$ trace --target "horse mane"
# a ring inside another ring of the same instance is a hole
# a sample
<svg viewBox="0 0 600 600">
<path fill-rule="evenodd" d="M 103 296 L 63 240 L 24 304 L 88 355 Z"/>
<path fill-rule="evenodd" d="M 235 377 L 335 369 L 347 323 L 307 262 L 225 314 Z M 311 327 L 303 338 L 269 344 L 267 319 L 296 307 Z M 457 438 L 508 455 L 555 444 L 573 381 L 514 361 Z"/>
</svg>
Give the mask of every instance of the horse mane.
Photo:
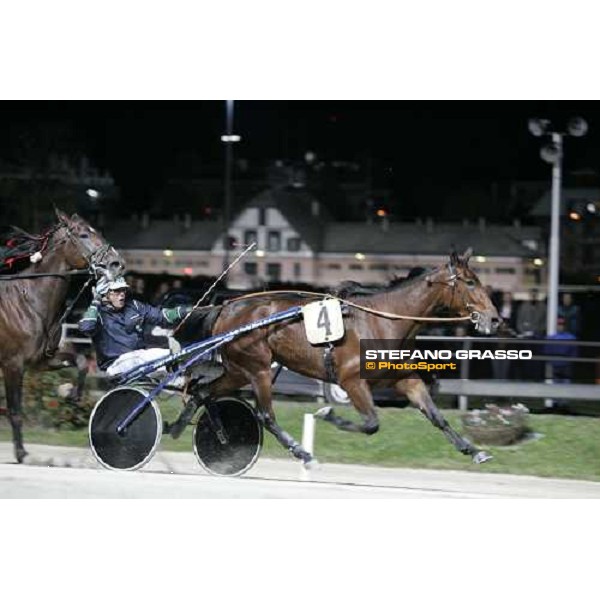
<svg viewBox="0 0 600 600">
<path fill-rule="evenodd" d="M 411 285 L 419 281 L 423 280 L 429 275 L 434 272 L 435 269 L 427 269 L 419 267 L 417 273 L 417 269 L 412 269 L 406 277 L 398 278 L 393 279 L 387 286 L 386 288 L 380 291 L 391 291 L 410 286 Z"/>
<path fill-rule="evenodd" d="M 0 273 L 16 273 L 21 271 L 31 265 L 30 257 L 37 252 L 43 251 L 47 245 L 50 231 L 40 235 L 31 234 L 20 228 L 15 226 L 11 226 L 10 231 L 0 236 Z"/>
<path fill-rule="evenodd" d="M 394 277 L 386 284 L 367 286 L 354 281 L 344 281 L 331 291 L 340 298 L 354 297 L 368 297 L 383 293 L 386 293 L 407 287 L 424 278 L 431 273 L 431 269 L 426 269 L 422 267 L 416 267 L 410 270 L 406 277 Z"/>
</svg>

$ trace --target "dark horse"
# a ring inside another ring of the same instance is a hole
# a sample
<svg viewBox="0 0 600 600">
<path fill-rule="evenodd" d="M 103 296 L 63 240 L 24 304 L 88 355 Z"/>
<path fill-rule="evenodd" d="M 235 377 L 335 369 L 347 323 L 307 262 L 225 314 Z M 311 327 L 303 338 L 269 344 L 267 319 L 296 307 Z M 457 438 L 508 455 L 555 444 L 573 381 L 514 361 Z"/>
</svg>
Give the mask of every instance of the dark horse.
<svg viewBox="0 0 600 600">
<path fill-rule="evenodd" d="M 25 369 L 31 367 L 43 367 L 56 351 L 60 340 L 68 286 L 68 278 L 73 270 L 89 270 L 89 278 L 100 270 L 121 269 L 123 264 L 119 254 L 87 222 L 77 215 L 70 217 L 57 210 L 58 222 L 47 232 L 39 236 L 34 236 L 21 232 L 18 237 L 35 257 L 30 266 L 14 275 L 14 279 L 0 278 L 0 367 L 4 374 L 8 418 L 12 428 L 15 457 L 21 463 L 27 454 L 23 446 L 22 429 L 22 383 Z"/>
<path fill-rule="evenodd" d="M 378 432 L 379 422 L 370 390 L 376 386 L 389 387 L 394 386 L 398 393 L 406 396 L 434 426 L 441 430 L 457 450 L 479 463 L 489 459 L 488 455 L 477 449 L 453 430 L 434 403 L 424 383 L 416 371 L 398 371 L 398 380 L 360 379 L 360 339 L 393 339 L 411 342 L 421 325 L 417 317 L 435 317 L 440 309 L 457 316 L 472 316 L 478 319 L 478 330 L 489 335 L 500 322 L 499 315 L 476 275 L 468 266 L 469 250 L 463 257 L 453 253 L 447 264 L 389 289 L 366 296 L 350 296 L 345 299 L 361 307 L 348 305 L 348 313 L 344 319 L 345 335 L 333 348 L 333 364 L 337 382 L 347 393 L 362 419 L 361 424 L 337 416 L 331 408 L 322 409 L 316 415 L 343 430 L 371 434 Z M 278 425 L 272 405 L 272 380 L 271 365 L 274 360 L 303 375 L 325 381 L 330 380 L 331 369 L 325 365 L 323 347 L 311 345 L 307 340 L 302 321 L 275 324 L 252 332 L 228 344 L 223 351 L 225 374 L 209 386 L 210 395 L 217 397 L 232 392 L 250 383 L 256 396 L 259 415 L 265 426 L 294 456 L 309 464 L 314 458 Z M 297 295 L 280 296 L 268 293 L 233 300 L 224 305 L 212 328 L 213 335 L 224 332 L 294 306 L 315 300 Z M 405 315 L 409 318 L 395 319 L 375 314 L 369 310 Z"/>
</svg>

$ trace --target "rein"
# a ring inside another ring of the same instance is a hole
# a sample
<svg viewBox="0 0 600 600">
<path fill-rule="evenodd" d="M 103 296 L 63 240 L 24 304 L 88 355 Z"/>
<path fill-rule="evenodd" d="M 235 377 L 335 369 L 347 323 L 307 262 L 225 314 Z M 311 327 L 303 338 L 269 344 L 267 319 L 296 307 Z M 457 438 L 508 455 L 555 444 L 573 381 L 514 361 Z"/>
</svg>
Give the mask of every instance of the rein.
<svg viewBox="0 0 600 600">
<path fill-rule="evenodd" d="M 331 294 L 297 290 L 276 290 L 268 292 L 258 292 L 247 294 L 246 295 L 228 300 L 225 304 L 254 297 L 258 297 L 276 294 L 288 294 L 292 293 L 301 295 L 331 299 L 335 299 L 344 304 L 365 312 L 389 319 L 396 320 L 406 320 L 428 322 L 453 322 L 470 320 L 473 321 L 478 319 L 474 316 L 476 313 L 462 317 L 418 317 L 406 315 L 401 315 L 375 309 L 355 303 Z"/>
<path fill-rule="evenodd" d="M 28 279 L 44 277 L 64 277 L 76 275 L 86 274 L 90 274 L 90 271 L 85 269 L 81 269 L 77 270 L 72 270 L 63 272 L 49 273 L 41 273 L 21 275 L 22 274 L 8 275 L 0 275 L 0 281 L 6 281 L 22 279 Z"/>
</svg>

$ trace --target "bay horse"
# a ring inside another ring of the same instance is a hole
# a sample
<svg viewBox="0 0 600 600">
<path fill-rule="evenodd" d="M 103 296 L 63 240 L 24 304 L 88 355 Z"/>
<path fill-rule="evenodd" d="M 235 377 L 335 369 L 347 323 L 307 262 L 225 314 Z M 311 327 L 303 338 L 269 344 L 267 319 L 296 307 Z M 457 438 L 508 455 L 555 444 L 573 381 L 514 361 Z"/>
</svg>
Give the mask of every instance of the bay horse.
<svg viewBox="0 0 600 600">
<path fill-rule="evenodd" d="M 419 318 L 435 318 L 441 308 L 452 315 L 477 318 L 478 329 L 485 334 L 491 334 L 500 323 L 500 317 L 476 274 L 469 267 L 470 249 L 462 257 L 453 252 L 447 264 L 408 280 L 395 287 L 367 296 L 351 295 L 341 302 L 349 301 L 348 314 L 344 317 L 345 335 L 332 349 L 335 380 L 347 393 L 362 422 L 358 423 L 338 416 L 330 406 L 322 409 L 315 415 L 343 430 L 371 435 L 379 430 L 379 421 L 370 390 L 375 387 L 393 387 L 423 413 L 434 426 L 440 429 L 457 450 L 472 457 L 474 463 L 481 463 L 492 458 L 460 436 L 449 424 L 434 403 L 425 384 L 416 371 L 398 371 L 398 379 L 360 379 L 360 339 L 393 339 L 411 343 L 422 323 Z M 274 360 L 303 375 L 325 381 L 331 381 L 331 369 L 325 364 L 323 347 L 313 346 L 307 341 L 303 323 L 295 321 L 278 323 L 254 331 L 227 344 L 222 351 L 225 375 L 209 385 L 207 392 L 214 398 L 230 393 L 250 383 L 256 397 L 258 415 L 266 428 L 294 456 L 309 466 L 314 459 L 293 437 L 278 425 L 272 403 L 272 380 L 271 365 Z M 284 296 L 266 292 L 231 300 L 223 306 L 212 327 L 212 335 L 225 332 L 283 310 L 312 301 L 315 298 L 303 298 L 301 293 Z M 405 318 L 389 318 L 401 314 Z"/>
<path fill-rule="evenodd" d="M 18 238 L 27 250 L 26 258 L 31 258 L 30 266 L 12 275 L 0 276 L 0 367 L 4 376 L 8 419 L 11 425 L 16 460 L 21 464 L 27 454 L 23 444 L 22 427 L 22 387 L 25 368 L 44 367 L 57 350 L 61 335 L 70 275 L 88 272 L 88 280 L 99 274 L 123 269 L 124 264 L 117 251 L 105 241 L 103 237 L 78 215 L 68 216 L 57 208 L 56 213 L 58 222 L 45 233 L 35 236 L 21 231 Z"/>
</svg>

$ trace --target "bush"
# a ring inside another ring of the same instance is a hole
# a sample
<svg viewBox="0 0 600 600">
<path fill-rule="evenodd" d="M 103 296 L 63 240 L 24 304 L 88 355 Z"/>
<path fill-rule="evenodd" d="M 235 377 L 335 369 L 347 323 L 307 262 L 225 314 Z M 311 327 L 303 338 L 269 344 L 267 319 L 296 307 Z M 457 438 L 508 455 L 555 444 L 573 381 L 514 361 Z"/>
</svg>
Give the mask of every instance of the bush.
<svg viewBox="0 0 600 600">
<path fill-rule="evenodd" d="M 59 391 L 59 387 L 64 392 L 67 388 L 66 384 L 76 385 L 77 371 L 73 369 L 64 369 L 60 371 L 46 372 L 38 372 L 32 371 L 26 374 L 23 389 L 23 410 L 26 423 L 48 428 L 65 429 L 79 429 L 87 427 L 88 422 L 94 403 L 88 390 L 84 388 L 83 396 L 78 402 L 68 397 L 62 397 Z"/>
<path fill-rule="evenodd" d="M 485 410 L 473 410 L 462 416 L 463 427 L 467 435 L 476 443 L 495 445 L 508 445 L 521 440 L 529 430 L 527 419 L 529 411 L 523 404 L 514 405 L 508 408 L 501 408 L 493 404 L 487 404 Z"/>
</svg>

